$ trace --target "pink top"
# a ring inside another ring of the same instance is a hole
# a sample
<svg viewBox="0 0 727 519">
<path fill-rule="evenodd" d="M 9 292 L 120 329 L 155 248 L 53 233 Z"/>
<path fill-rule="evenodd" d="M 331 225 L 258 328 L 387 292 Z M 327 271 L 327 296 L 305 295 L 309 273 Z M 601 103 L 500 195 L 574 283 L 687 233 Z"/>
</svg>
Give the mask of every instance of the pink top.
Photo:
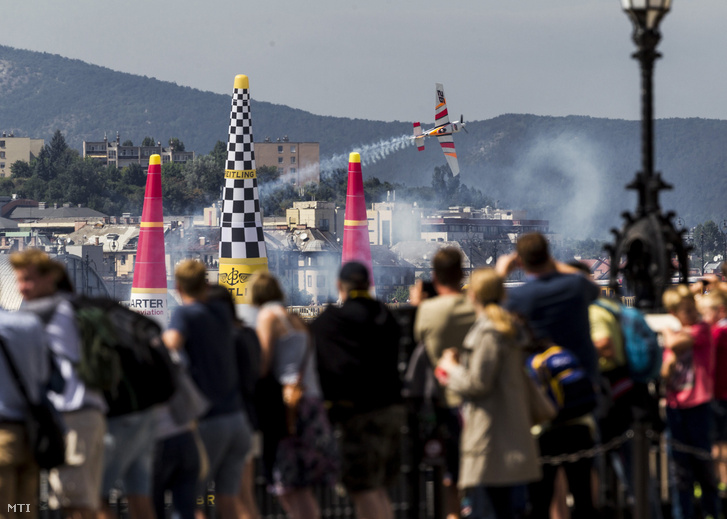
<svg viewBox="0 0 727 519">
<path fill-rule="evenodd" d="M 721 320 L 712 327 L 712 334 L 715 351 L 715 365 L 714 388 L 714 395 L 716 399 L 723 400 L 727 400 L 727 319 Z"/>
<path fill-rule="evenodd" d="M 701 322 L 686 328 L 695 340 L 692 349 L 678 356 L 677 363 L 676 375 L 671 377 L 667 383 L 667 389 L 666 396 L 668 405 L 673 408 L 690 408 L 711 401 L 714 393 L 714 380 L 715 358 L 710 328 L 707 323 Z M 674 352 L 665 348 L 663 358 L 665 363 L 669 361 L 674 357 Z"/>
</svg>

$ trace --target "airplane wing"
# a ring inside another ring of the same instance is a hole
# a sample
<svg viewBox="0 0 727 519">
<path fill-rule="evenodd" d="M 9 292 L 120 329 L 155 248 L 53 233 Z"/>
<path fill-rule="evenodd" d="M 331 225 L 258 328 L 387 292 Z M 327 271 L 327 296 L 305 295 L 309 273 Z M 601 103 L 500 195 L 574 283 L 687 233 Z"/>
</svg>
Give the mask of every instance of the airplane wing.
<svg viewBox="0 0 727 519">
<path fill-rule="evenodd" d="M 453 174 L 456 175 L 460 173 L 455 146 L 452 134 L 447 135 L 437 136 L 437 138 L 443 151 L 447 161 Z"/>
<path fill-rule="evenodd" d="M 436 83 L 435 115 L 435 126 L 443 125 L 449 123 L 449 119 L 448 114 L 446 101 L 444 93 L 443 86 L 441 83 Z"/>
</svg>

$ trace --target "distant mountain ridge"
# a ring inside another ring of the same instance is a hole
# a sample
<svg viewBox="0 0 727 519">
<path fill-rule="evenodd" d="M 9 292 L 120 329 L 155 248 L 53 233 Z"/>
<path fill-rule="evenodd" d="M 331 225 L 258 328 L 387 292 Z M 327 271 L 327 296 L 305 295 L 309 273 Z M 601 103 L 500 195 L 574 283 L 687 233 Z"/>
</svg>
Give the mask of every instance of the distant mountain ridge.
<svg viewBox="0 0 727 519">
<path fill-rule="evenodd" d="M 581 116 L 553 117 L 509 113 L 489 120 L 467 122 L 468 133 L 455 135 L 463 183 L 479 189 L 503 206 L 529 210 L 529 217 L 549 219 L 557 232 L 606 237 L 608 228 L 621 225 L 620 212 L 636 208 L 636 194 L 623 189 L 640 167 L 640 122 Z M 209 153 L 218 139 L 226 143 L 233 78 L 229 95 L 206 92 L 155 79 L 120 72 L 55 55 L 0 46 L 0 130 L 49 141 L 56 128 L 62 131 L 69 145 L 80 150 L 82 140 L 116 139 L 116 132 L 138 145 L 146 135 L 165 142 L 175 136 L 199 154 Z M 252 116 L 255 141 L 288 137 L 292 142 L 320 142 L 322 167 L 346 167 L 349 151 L 362 151 L 364 176 L 411 185 L 429 185 L 434 167 L 446 164 L 435 139 L 427 139 L 425 151 L 419 152 L 403 137 L 412 134 L 410 122 L 389 122 L 322 116 L 280 105 L 255 100 L 254 78 L 251 78 Z M 727 121 L 693 118 L 656 121 L 656 167 L 676 189 L 661 196 L 663 209 L 677 211 L 690 227 L 711 218 L 719 224 L 727 217 L 724 201 L 727 185 Z M 638 85 L 634 85 L 633 96 L 638 95 Z"/>
</svg>

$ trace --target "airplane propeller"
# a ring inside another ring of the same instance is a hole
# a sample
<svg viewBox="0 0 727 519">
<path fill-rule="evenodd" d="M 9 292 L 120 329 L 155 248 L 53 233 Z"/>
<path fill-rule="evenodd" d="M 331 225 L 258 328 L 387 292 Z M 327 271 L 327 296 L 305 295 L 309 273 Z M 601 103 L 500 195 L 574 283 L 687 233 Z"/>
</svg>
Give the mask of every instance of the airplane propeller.
<svg viewBox="0 0 727 519">
<path fill-rule="evenodd" d="M 464 123 L 463 113 L 462 115 L 461 113 L 460 124 L 463 130 L 467 133 L 469 133 L 467 129 L 466 131 L 465 121 Z"/>
</svg>

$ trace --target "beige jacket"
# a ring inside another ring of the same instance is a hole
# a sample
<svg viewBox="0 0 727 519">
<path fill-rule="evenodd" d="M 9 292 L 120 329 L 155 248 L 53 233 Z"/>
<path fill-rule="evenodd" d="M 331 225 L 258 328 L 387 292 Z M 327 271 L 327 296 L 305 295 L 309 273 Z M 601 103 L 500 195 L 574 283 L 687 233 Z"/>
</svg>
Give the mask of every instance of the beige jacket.
<svg viewBox="0 0 727 519">
<path fill-rule="evenodd" d="M 536 442 L 530 432 L 531 428 L 522 345 L 508 339 L 495 330 L 488 318 L 479 317 L 465 338 L 459 366 L 449 371 L 448 388 L 462 396 L 464 403 L 462 408 L 464 425 L 461 442 L 461 463 L 459 487 L 466 488 L 482 485 L 509 485 L 534 481 L 541 478 L 541 470 L 538 460 L 539 454 Z"/>
<path fill-rule="evenodd" d="M 472 305 L 463 293 L 455 295 L 441 295 L 423 301 L 417 309 L 414 328 L 415 341 L 424 343 L 432 365 L 436 365 L 444 350 L 452 347 L 460 349 L 465 337 L 475 321 L 475 313 Z M 459 406 L 462 398 L 445 388 L 445 397 L 448 406 L 453 407 Z"/>
</svg>

